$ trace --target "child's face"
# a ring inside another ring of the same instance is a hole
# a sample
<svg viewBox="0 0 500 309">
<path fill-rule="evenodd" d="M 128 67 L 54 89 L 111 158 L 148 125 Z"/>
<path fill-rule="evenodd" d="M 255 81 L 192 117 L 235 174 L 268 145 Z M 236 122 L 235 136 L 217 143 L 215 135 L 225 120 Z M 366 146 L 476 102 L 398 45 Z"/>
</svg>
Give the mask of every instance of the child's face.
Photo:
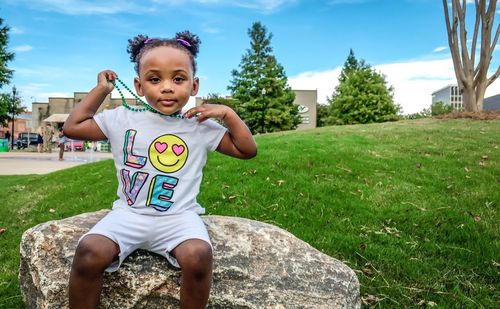
<svg viewBox="0 0 500 309">
<path fill-rule="evenodd" d="M 179 111 L 185 106 L 189 99 L 189 97 L 197 94 L 199 86 L 199 82 L 198 78 L 194 78 L 193 70 L 190 59 L 186 52 L 178 49 L 166 46 L 160 46 L 152 49 L 146 52 L 140 60 L 139 77 L 135 79 L 134 84 L 137 92 L 139 96 L 144 96 L 149 104 L 154 108 L 163 114 L 169 115 Z"/>
</svg>

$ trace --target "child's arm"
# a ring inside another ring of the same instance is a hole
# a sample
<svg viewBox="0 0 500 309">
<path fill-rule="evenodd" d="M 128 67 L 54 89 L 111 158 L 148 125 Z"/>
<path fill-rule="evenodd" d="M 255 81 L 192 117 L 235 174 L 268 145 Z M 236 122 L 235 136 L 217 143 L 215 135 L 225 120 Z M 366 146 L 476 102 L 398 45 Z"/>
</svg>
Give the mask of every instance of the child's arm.
<svg viewBox="0 0 500 309">
<path fill-rule="evenodd" d="M 230 156 L 242 159 L 249 159 L 255 157 L 257 153 L 257 147 L 250 131 L 246 125 L 234 111 L 229 107 L 224 105 L 204 104 L 203 105 L 195 107 L 187 111 L 185 115 L 189 118 L 193 117 L 195 114 L 199 114 L 197 121 L 202 122 L 209 118 L 217 118 L 223 121 L 228 130 L 219 144 L 217 151 Z"/>
<path fill-rule="evenodd" d="M 110 70 L 99 72 L 97 85 L 83 98 L 81 102 L 76 105 L 65 122 L 63 131 L 65 136 L 73 139 L 84 140 L 104 140 L 106 137 L 93 118 L 97 110 L 109 93 L 113 90 L 114 86 L 112 82 L 117 78 L 117 74 Z"/>
</svg>

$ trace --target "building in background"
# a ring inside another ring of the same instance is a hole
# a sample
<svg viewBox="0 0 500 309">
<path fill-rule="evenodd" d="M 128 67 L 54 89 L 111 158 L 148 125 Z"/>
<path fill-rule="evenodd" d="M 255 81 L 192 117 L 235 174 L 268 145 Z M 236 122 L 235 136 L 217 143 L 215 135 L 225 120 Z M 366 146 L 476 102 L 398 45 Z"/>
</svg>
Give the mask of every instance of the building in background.
<svg viewBox="0 0 500 309">
<path fill-rule="evenodd" d="M 297 129 L 305 129 L 316 128 L 316 123 L 317 113 L 316 109 L 317 103 L 317 90 L 292 90 L 295 94 L 294 104 L 298 105 L 299 113 L 301 117 L 302 121 L 298 126 Z M 201 97 L 196 97 L 195 104 L 197 106 L 201 105 L 206 99 Z M 231 96 L 226 96 L 225 99 L 231 99 Z"/>
<path fill-rule="evenodd" d="M 436 103 L 441 101 L 447 105 L 451 105 L 454 111 L 462 111 L 464 110 L 462 94 L 458 86 L 456 85 L 449 85 L 432 93 L 432 104 Z M 484 98 L 483 106 L 483 110 L 487 111 L 490 110 L 500 110 L 500 94 Z"/>
<path fill-rule="evenodd" d="M 71 111 L 89 92 L 75 92 L 73 97 L 66 98 L 50 97 L 47 102 L 36 102 L 32 103 L 32 127 L 35 131 L 44 125 L 43 121 L 48 118 L 55 115 L 60 117 L 52 117 L 52 119 L 65 119 Z M 99 108 L 97 112 L 108 109 L 112 109 L 122 104 L 121 98 L 112 98 L 109 94 L 105 99 L 103 103 Z M 136 99 L 126 99 L 128 105 L 136 105 Z M 63 122 L 61 121 L 53 121 L 56 122 Z"/>
<path fill-rule="evenodd" d="M 317 118 L 317 90 L 293 90 L 295 94 L 294 104 L 298 105 L 298 110 L 302 120 L 297 129 L 307 129 L 316 128 Z"/>
<path fill-rule="evenodd" d="M 20 114 L 15 117 L 14 126 L 14 136 L 16 139 L 19 135 L 19 133 L 31 133 L 35 132 L 33 128 L 32 121 L 32 113 L 30 112 L 25 112 L 27 113 L 22 113 Z M 8 121 L 8 123 L 6 127 L 4 127 L 0 128 L 0 138 L 4 138 L 7 131 L 11 134 L 12 126 L 12 121 Z"/>
<path fill-rule="evenodd" d="M 439 102 L 443 102 L 446 105 L 451 105 L 454 111 L 463 111 L 464 109 L 462 96 L 461 91 L 457 85 L 448 85 L 432 93 L 432 104 Z"/>
<path fill-rule="evenodd" d="M 488 111 L 497 110 L 495 111 L 500 111 L 500 94 L 496 94 L 498 95 L 491 96 L 487 98 L 484 99 L 483 106 L 483 110 Z"/>
</svg>

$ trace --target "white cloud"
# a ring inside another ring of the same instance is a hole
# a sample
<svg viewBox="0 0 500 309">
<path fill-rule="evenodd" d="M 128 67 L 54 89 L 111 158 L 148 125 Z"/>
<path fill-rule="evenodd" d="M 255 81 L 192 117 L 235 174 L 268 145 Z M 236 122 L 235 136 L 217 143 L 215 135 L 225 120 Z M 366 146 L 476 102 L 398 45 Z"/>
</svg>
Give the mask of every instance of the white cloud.
<svg viewBox="0 0 500 309">
<path fill-rule="evenodd" d="M 10 33 L 13 34 L 22 34 L 25 32 L 21 29 L 16 27 L 11 27 L 10 29 Z"/>
<path fill-rule="evenodd" d="M 293 90 L 312 90 L 317 89 L 318 93 L 317 95 L 318 103 L 327 103 L 327 97 L 330 97 L 338 83 L 338 78 L 340 74 L 342 67 L 337 67 L 337 68 L 330 70 L 325 71 L 307 72 L 302 73 L 296 76 L 290 77 L 288 79 L 289 84 Z"/>
<path fill-rule="evenodd" d="M 237 7 L 260 11 L 264 13 L 271 13 L 284 7 L 290 5 L 297 3 L 300 0 L 186 0 L 182 1 L 176 0 L 151 0 L 155 3 L 158 3 L 172 5 L 185 5 L 189 2 L 193 3 L 194 5 L 199 4 L 207 6 L 216 6 Z"/>
<path fill-rule="evenodd" d="M 402 106 L 404 114 L 419 112 L 426 108 L 430 107 L 432 100 L 432 93 L 437 90 L 450 84 L 456 84 L 456 80 L 453 65 L 451 58 L 436 60 L 422 60 L 376 65 L 374 69 L 385 76 L 388 86 L 394 87 L 394 101 Z M 289 77 L 289 83 L 293 90 L 312 90 L 317 89 L 318 93 L 318 103 L 327 103 L 327 96 L 330 97 L 338 83 L 338 78 L 342 68 L 340 67 L 331 70 L 302 73 L 296 76 Z M 486 97 L 498 94 L 500 94 L 500 79 L 498 79 L 486 90 Z"/>
<path fill-rule="evenodd" d="M 260 11 L 266 13 L 271 13 L 281 8 L 298 2 L 300 0 L 204 0 L 144 0 L 146 1 L 130 0 L 100 1 L 96 0 L 40 0 L 36 1 L 26 0 L 6 0 L 9 4 L 24 5 L 34 8 L 49 11 L 55 11 L 63 14 L 76 15 L 105 14 L 127 13 L 132 12 L 140 13 L 141 12 L 152 11 L 161 6 L 177 6 L 181 5 L 185 6 L 192 5 L 216 6 L 239 7 Z"/>
<path fill-rule="evenodd" d="M 449 48 L 445 46 L 441 46 L 436 48 L 432 51 L 435 52 L 440 52 L 448 49 Z"/>
<path fill-rule="evenodd" d="M 22 86 L 21 92 L 30 93 L 37 92 L 46 87 L 50 86 L 50 84 L 44 83 L 29 83 Z"/>
<path fill-rule="evenodd" d="M 43 80 L 60 78 L 61 77 L 65 77 L 67 73 L 67 69 L 62 67 L 42 65 L 33 64 L 32 66 L 28 67 L 13 67 L 15 72 L 16 76 L 23 78 L 27 78 L 30 80 L 34 80 L 34 78 Z"/>
<path fill-rule="evenodd" d="M 148 5 L 142 4 L 140 2 L 134 3 L 134 1 L 118 0 L 105 2 L 94 0 L 90 1 L 76 0 L 40 0 L 36 1 L 26 0 L 7 0 L 9 3 L 17 5 L 25 5 L 29 7 L 49 11 L 55 11 L 63 14 L 76 15 L 103 14 L 112 14 L 124 12 L 143 12 L 150 9 Z"/>
<path fill-rule="evenodd" d="M 394 102 L 401 105 L 405 114 L 420 112 L 423 108 L 427 108 L 431 105 L 433 92 L 447 85 L 456 83 L 455 75 L 452 60 L 448 57 L 447 59 L 414 61 L 388 64 L 379 65 L 374 67 L 379 71 L 385 75 L 387 83 L 394 87 Z"/>
<path fill-rule="evenodd" d="M 75 95 L 73 93 L 57 92 L 46 92 L 42 93 L 38 93 L 36 97 L 40 97 L 44 98 L 43 102 L 48 102 L 48 98 L 50 97 L 59 98 L 71 98 Z"/>
<path fill-rule="evenodd" d="M 367 2 L 369 0 L 332 0 L 328 3 L 331 5 L 346 4 L 358 4 Z"/>
<path fill-rule="evenodd" d="M 268 12 L 274 11 L 280 8 L 290 4 L 296 3 L 296 0 L 255 0 L 251 1 L 223 1 L 225 2 L 229 5 L 233 4 L 237 6 L 251 9 L 267 11 Z"/>
<path fill-rule="evenodd" d="M 13 46 L 13 51 L 16 52 L 25 52 L 30 51 L 34 48 L 30 45 L 22 45 L 14 47 Z"/>
<path fill-rule="evenodd" d="M 221 31 L 221 29 L 217 27 L 212 26 L 210 23 L 204 23 L 202 28 L 204 32 L 212 34 L 220 33 Z"/>
</svg>

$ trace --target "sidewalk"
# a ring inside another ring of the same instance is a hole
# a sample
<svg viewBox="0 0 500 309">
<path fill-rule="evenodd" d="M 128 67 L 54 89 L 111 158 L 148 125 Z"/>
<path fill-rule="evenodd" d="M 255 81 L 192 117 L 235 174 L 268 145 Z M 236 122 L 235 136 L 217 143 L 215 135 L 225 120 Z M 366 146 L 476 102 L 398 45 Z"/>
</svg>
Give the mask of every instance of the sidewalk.
<svg viewBox="0 0 500 309">
<path fill-rule="evenodd" d="M 39 153 L 31 151 L 20 151 L 0 152 L 0 175 L 16 175 L 39 174 L 46 174 L 55 171 L 68 168 L 87 163 L 108 159 L 112 159 L 112 153 L 90 152 L 84 152 L 80 151 L 70 152 L 64 152 L 64 161 L 59 161 L 58 156 L 58 149 L 54 149 L 53 153 Z"/>
</svg>

